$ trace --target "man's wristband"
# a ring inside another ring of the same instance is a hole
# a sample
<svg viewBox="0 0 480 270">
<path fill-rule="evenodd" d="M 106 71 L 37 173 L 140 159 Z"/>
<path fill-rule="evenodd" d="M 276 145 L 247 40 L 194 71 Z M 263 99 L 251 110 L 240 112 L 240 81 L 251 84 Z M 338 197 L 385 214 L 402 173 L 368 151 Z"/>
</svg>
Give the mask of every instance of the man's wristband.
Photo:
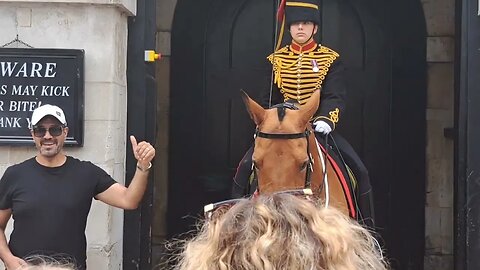
<svg viewBox="0 0 480 270">
<path fill-rule="evenodd" d="M 137 169 L 138 169 L 143 172 L 147 172 L 151 169 L 152 165 L 152 164 L 150 161 L 147 168 L 143 168 L 140 166 L 138 162 L 137 161 L 137 166 L 136 164 Z"/>
</svg>

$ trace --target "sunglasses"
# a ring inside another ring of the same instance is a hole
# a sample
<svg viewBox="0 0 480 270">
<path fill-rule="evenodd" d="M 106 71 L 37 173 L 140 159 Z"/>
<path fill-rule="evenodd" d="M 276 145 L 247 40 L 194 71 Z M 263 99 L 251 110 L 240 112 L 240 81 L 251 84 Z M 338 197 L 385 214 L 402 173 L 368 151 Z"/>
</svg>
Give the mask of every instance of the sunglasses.
<svg viewBox="0 0 480 270">
<path fill-rule="evenodd" d="M 33 129 L 33 133 L 35 137 L 40 137 L 40 138 L 45 136 L 47 131 L 48 131 L 51 136 L 55 137 L 60 136 L 63 132 L 63 130 L 64 126 L 60 125 L 56 125 L 49 128 L 47 128 L 40 126 L 34 126 Z"/>
<path fill-rule="evenodd" d="M 215 217 L 217 217 L 224 213 L 233 206 L 237 203 L 245 200 L 245 198 L 241 198 L 237 199 L 233 199 L 212 203 L 204 206 L 204 215 L 205 219 L 210 220 Z M 277 194 L 288 194 L 296 196 L 305 197 L 309 201 L 313 195 L 313 191 L 310 189 L 295 189 L 293 190 L 287 190 L 274 193 Z M 249 199 L 254 198 L 250 197 Z"/>
</svg>

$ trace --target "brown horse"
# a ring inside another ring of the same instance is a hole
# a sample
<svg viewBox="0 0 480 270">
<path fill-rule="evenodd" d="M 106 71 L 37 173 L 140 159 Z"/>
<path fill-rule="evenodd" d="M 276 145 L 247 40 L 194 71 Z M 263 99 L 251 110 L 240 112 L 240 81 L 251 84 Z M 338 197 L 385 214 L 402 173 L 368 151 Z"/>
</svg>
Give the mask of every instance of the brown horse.
<svg viewBox="0 0 480 270">
<path fill-rule="evenodd" d="M 320 91 L 316 91 L 310 98 L 307 103 L 295 110 L 281 106 L 268 109 L 263 108 L 242 91 L 243 100 L 251 117 L 257 126 L 253 155 L 252 159 L 260 193 L 270 193 L 285 190 L 304 188 L 311 188 L 313 192 L 325 200 L 326 204 L 334 206 L 346 214 L 355 217 L 355 212 L 349 195 L 345 193 L 345 180 L 342 181 L 330 162 L 328 157 L 319 154 L 320 148 L 317 143 L 309 121 L 318 109 L 320 98 Z M 326 162 L 326 173 L 323 166 Z"/>
</svg>

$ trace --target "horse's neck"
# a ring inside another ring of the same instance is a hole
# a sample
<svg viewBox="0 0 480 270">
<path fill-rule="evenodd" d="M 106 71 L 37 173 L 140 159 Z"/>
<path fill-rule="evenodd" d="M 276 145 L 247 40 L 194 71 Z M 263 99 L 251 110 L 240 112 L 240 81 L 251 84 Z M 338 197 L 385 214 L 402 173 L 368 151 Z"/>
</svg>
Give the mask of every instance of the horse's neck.
<svg viewBox="0 0 480 270">
<path fill-rule="evenodd" d="M 309 147 L 313 158 L 315 162 L 311 180 L 312 184 L 312 189 L 315 190 L 315 188 L 320 187 L 320 194 L 321 198 L 325 199 L 325 204 L 334 206 L 341 210 L 345 215 L 349 215 L 349 206 L 340 180 L 327 155 L 328 153 L 328 145 L 324 146 L 327 153 L 322 152 L 322 149 L 317 144 L 315 137 L 312 138 L 309 138 Z M 328 178 L 324 178 L 324 165 L 326 166 L 325 173 Z M 324 184 L 324 179 L 328 179 L 326 181 Z M 323 163 L 322 164 L 322 158 L 323 156 Z"/>
</svg>

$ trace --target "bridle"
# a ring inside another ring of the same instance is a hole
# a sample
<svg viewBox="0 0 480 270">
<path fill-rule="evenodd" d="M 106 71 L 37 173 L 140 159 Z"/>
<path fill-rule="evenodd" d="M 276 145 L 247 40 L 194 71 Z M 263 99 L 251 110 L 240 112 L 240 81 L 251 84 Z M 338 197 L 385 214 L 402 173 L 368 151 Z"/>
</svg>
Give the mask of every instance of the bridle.
<svg viewBox="0 0 480 270">
<path fill-rule="evenodd" d="M 309 149 L 309 137 L 312 132 L 313 131 L 307 130 L 303 131 L 305 132 L 297 133 L 288 133 L 284 134 L 270 133 L 266 133 L 262 132 L 257 129 L 256 129 L 254 138 L 258 137 L 268 139 L 293 139 L 306 138 L 307 144 L 307 148 L 308 162 L 306 168 L 306 172 L 305 183 L 304 188 L 311 188 L 311 174 L 313 171 L 313 159 Z M 254 171 L 255 179 L 257 176 L 256 169 L 255 167 Z"/>
<path fill-rule="evenodd" d="M 305 138 L 307 142 L 307 148 L 308 162 L 306 168 L 306 172 L 304 188 L 311 188 L 311 175 L 313 171 L 313 165 L 314 163 L 312 155 L 310 151 L 309 144 L 309 137 L 313 131 L 306 128 L 304 132 L 296 133 L 269 133 L 261 132 L 257 127 L 255 131 L 254 138 L 255 139 L 258 137 L 268 139 L 273 139 L 275 140 L 280 139 L 285 140 L 294 139 Z M 296 110 L 299 108 L 290 103 L 282 103 L 271 108 L 280 107 L 286 108 Z M 254 179 L 258 181 L 257 174 L 257 168 L 254 167 L 253 171 L 254 175 Z M 259 191 L 259 187 L 257 184 L 257 188 Z M 255 148 L 255 143 L 253 147 Z"/>
</svg>

